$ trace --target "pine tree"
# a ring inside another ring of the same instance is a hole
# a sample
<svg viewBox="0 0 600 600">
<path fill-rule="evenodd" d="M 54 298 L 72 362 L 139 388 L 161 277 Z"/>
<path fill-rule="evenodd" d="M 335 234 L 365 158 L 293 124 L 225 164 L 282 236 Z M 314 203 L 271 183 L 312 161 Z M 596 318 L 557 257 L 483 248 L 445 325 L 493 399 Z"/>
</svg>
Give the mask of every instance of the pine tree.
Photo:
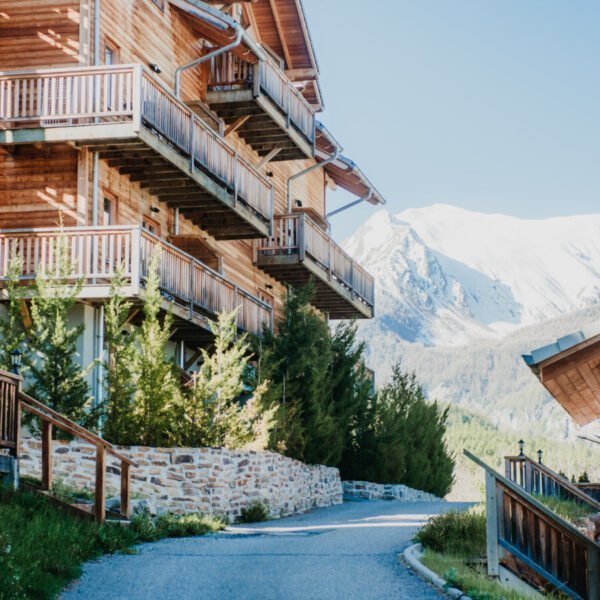
<svg viewBox="0 0 600 600">
<path fill-rule="evenodd" d="M 91 401 L 88 384 L 85 379 L 86 373 L 76 360 L 77 352 L 77 341 L 84 329 L 84 325 L 70 326 L 68 320 L 68 316 L 75 303 L 82 286 L 82 280 L 73 280 L 73 272 L 68 244 L 64 236 L 59 236 L 55 249 L 55 265 L 46 272 L 40 272 L 36 278 L 31 305 L 32 326 L 29 337 L 31 354 L 28 360 L 32 381 L 31 392 L 37 399 L 76 422 L 87 425 L 89 420 L 86 410 Z"/>
<path fill-rule="evenodd" d="M 108 351 L 104 357 L 106 398 L 101 411 L 102 416 L 103 434 L 106 439 L 117 444 L 131 444 L 136 442 L 136 427 L 132 411 L 135 388 L 135 358 L 136 354 L 135 337 L 125 329 L 127 320 L 132 304 L 120 294 L 124 283 L 120 270 L 111 283 L 110 299 L 105 308 L 105 340 Z"/>
<path fill-rule="evenodd" d="M 277 425 L 273 432 L 271 446 L 285 452 L 288 456 L 311 463 L 331 464 L 339 452 L 336 443 L 338 439 L 334 415 L 334 406 L 331 400 L 331 378 L 332 352 L 330 335 L 326 320 L 314 310 L 310 304 L 315 288 L 309 285 L 303 288 L 289 290 L 282 319 L 278 323 L 278 336 L 266 331 L 263 343 L 263 357 L 261 361 L 261 376 L 269 380 L 272 384 L 266 398 L 270 404 L 278 404 Z"/>
<path fill-rule="evenodd" d="M 275 409 L 262 407 L 262 397 L 267 387 L 265 381 L 254 389 L 252 397 L 245 402 L 241 402 L 241 397 L 245 391 L 244 376 L 251 358 L 247 335 L 238 336 L 235 321 L 236 312 L 220 314 L 216 322 L 211 327 L 215 337 L 212 353 L 202 350 L 202 363 L 200 369 L 194 376 L 187 395 L 184 399 L 184 422 L 183 443 L 192 446 L 206 446 L 236 448 L 252 446 L 253 449 L 264 449 L 267 444 Z"/>
<path fill-rule="evenodd" d="M 144 320 L 135 334 L 135 349 L 132 367 L 134 373 L 133 382 L 135 388 L 131 410 L 135 426 L 135 437 L 138 444 L 153 446 L 165 446 L 176 442 L 176 425 L 177 409 L 181 404 L 181 391 L 178 372 L 173 360 L 168 357 L 167 345 L 172 333 L 172 315 L 168 311 L 161 322 L 160 314 L 162 301 L 159 285 L 158 267 L 161 253 L 155 252 L 151 259 L 148 272 L 144 302 Z"/>
<path fill-rule="evenodd" d="M 26 331 L 23 322 L 23 316 L 21 311 L 23 307 L 25 287 L 21 286 L 19 281 L 21 270 L 21 257 L 15 256 L 9 262 L 6 284 L 6 288 L 8 299 L 8 305 L 6 309 L 6 313 L 0 317 L 0 368 L 6 370 L 10 370 L 12 366 L 11 353 L 15 350 L 23 351 L 23 344 L 26 339 Z"/>
</svg>

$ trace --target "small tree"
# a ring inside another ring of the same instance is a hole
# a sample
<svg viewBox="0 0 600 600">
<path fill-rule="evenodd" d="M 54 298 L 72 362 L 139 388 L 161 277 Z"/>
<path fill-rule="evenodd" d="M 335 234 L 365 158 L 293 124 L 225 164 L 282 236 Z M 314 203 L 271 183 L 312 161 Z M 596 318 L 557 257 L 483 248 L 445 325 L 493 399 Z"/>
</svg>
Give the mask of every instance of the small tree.
<svg viewBox="0 0 600 600">
<path fill-rule="evenodd" d="M 123 278 L 120 270 L 111 283 L 110 299 L 105 308 L 105 339 L 108 351 L 105 358 L 105 377 L 106 399 L 102 408 L 103 434 L 109 441 L 119 444 L 129 444 L 134 442 L 136 437 L 136 428 L 132 411 L 135 389 L 135 370 L 136 358 L 135 337 L 125 330 L 127 320 L 132 304 L 121 295 L 121 290 L 123 286 Z"/>
<path fill-rule="evenodd" d="M 248 368 L 251 357 L 246 335 L 238 336 L 235 321 L 236 312 L 219 314 L 217 321 L 211 327 L 215 337 L 212 353 L 202 350 L 202 363 L 200 369 L 194 376 L 183 406 L 184 422 L 183 443 L 193 446 L 209 446 L 235 448 L 251 446 L 255 449 L 264 449 L 268 443 L 268 438 L 272 425 L 274 409 L 262 409 L 262 397 L 267 387 L 264 381 L 255 389 L 251 398 L 244 401 L 242 398 L 245 391 L 244 375 Z"/>
<path fill-rule="evenodd" d="M 150 262 L 144 302 L 144 320 L 135 334 L 135 350 L 132 362 L 134 392 L 131 410 L 135 427 L 135 443 L 155 446 L 168 445 L 176 442 L 176 408 L 181 405 L 181 392 L 176 365 L 167 355 L 167 345 L 172 333 L 172 315 L 168 311 L 161 321 L 160 315 L 162 300 L 159 285 L 158 267 L 161 254 L 157 251 L 153 255 Z"/>
<path fill-rule="evenodd" d="M 24 292 L 26 288 L 20 285 L 19 280 L 21 269 L 21 258 L 18 256 L 14 256 L 9 263 L 6 284 L 8 303 L 5 314 L 0 317 L 0 368 L 10 370 L 12 366 L 11 361 L 11 353 L 15 350 L 21 351 L 22 345 L 26 338 L 26 330 L 23 322 L 24 298 Z"/>
<path fill-rule="evenodd" d="M 76 360 L 77 352 L 77 341 L 84 329 L 84 324 L 75 326 L 69 325 L 68 316 L 82 287 L 82 281 L 72 277 L 72 268 L 68 244 L 65 238 L 60 236 L 55 247 L 55 265 L 46 272 L 40 272 L 36 278 L 31 305 L 32 326 L 29 337 L 30 349 L 32 353 L 28 360 L 32 381 L 31 392 L 39 400 L 59 412 L 79 423 L 87 424 L 88 418 L 85 410 L 91 400 L 88 384 L 85 379 L 86 373 Z"/>
</svg>

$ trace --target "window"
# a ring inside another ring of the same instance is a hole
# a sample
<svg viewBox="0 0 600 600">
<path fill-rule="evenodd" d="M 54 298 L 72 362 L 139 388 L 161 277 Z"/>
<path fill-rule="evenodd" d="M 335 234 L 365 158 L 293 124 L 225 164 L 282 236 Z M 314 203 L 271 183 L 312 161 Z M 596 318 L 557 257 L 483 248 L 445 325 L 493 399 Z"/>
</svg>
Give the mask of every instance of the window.
<svg viewBox="0 0 600 600">
<path fill-rule="evenodd" d="M 104 63 L 107 65 L 111 65 L 118 64 L 119 60 L 119 54 L 118 47 L 112 41 L 106 40 L 104 48 Z"/>
<path fill-rule="evenodd" d="M 103 225 L 106 226 L 114 225 L 116 221 L 116 202 L 113 198 L 105 196 L 104 198 L 103 211 Z"/>
<path fill-rule="evenodd" d="M 144 216 L 143 219 L 142 227 L 151 233 L 155 235 L 160 236 L 161 230 L 159 223 L 150 217 Z"/>
</svg>

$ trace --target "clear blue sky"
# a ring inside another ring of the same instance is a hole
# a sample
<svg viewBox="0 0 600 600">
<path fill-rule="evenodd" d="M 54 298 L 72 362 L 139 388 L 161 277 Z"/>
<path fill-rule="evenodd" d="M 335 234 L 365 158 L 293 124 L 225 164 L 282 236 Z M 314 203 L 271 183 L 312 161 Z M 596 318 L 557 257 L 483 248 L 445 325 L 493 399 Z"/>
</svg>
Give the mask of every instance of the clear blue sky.
<svg viewBox="0 0 600 600">
<path fill-rule="evenodd" d="M 388 200 L 390 212 L 442 202 L 484 212 L 499 212 L 533 218 L 600 211 L 600 1 L 580 0 L 303 0 L 321 71 L 321 81 L 326 107 L 320 117 L 344 146 L 345 154 L 357 162 Z M 332 218 L 334 237 L 342 240 L 374 211 L 369 205 Z M 330 204 L 334 206 L 342 201 L 339 192 Z"/>
</svg>

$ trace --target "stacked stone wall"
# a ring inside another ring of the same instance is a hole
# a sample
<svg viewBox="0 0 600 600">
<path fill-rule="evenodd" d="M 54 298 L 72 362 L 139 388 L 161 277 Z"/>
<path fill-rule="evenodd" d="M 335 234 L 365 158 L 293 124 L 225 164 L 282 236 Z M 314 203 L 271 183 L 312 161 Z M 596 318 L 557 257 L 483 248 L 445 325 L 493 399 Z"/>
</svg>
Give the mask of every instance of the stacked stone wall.
<svg viewBox="0 0 600 600">
<path fill-rule="evenodd" d="M 360 481 L 343 481 L 343 489 L 344 497 L 350 499 L 354 498 L 369 499 L 376 499 L 393 500 L 405 502 L 427 502 L 440 501 L 441 499 L 432 494 L 418 490 L 399 484 L 382 484 Z"/>
<path fill-rule="evenodd" d="M 151 512 L 156 513 L 165 511 L 180 514 L 195 512 L 223 515 L 233 519 L 239 516 L 243 508 L 257 501 L 264 501 L 268 506 L 272 517 L 285 516 L 342 502 L 342 487 L 338 469 L 319 465 L 307 465 L 276 453 L 232 450 L 217 448 L 174 448 L 116 447 L 139 465 L 131 470 L 131 488 L 134 507 L 141 499 Z M 71 487 L 93 490 L 95 475 L 95 447 L 80 441 L 67 442 L 55 441 L 53 445 L 53 477 Z M 26 436 L 22 441 L 20 467 L 21 476 L 40 477 L 41 465 L 41 441 Z M 107 454 L 107 494 L 117 496 L 120 488 L 120 461 Z"/>
</svg>

